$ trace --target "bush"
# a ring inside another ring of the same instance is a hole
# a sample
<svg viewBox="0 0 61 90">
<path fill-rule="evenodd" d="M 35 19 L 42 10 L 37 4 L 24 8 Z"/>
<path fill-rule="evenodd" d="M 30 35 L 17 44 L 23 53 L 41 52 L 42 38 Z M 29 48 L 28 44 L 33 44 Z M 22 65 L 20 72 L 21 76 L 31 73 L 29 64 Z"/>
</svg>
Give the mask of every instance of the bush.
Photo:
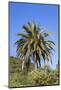
<svg viewBox="0 0 61 90">
<path fill-rule="evenodd" d="M 9 79 L 9 87 L 17 87 L 30 86 L 36 86 L 49 85 L 58 85 L 59 83 L 59 76 L 58 69 L 53 70 L 48 67 L 47 70 L 46 72 L 45 70 L 45 66 L 44 68 L 40 68 L 36 71 L 34 71 L 34 68 L 33 63 L 30 67 L 30 69 L 28 72 L 25 68 L 23 72 L 21 70 L 21 64 L 20 60 L 14 60 L 13 56 L 10 61 L 9 76 L 10 74 Z"/>
<path fill-rule="evenodd" d="M 27 86 L 34 86 L 37 85 L 35 86 L 49 85 L 57 85 L 58 83 L 57 76 L 57 72 L 53 72 L 53 71 L 49 73 L 48 74 L 43 71 L 45 70 L 39 70 L 35 71 L 29 72 L 27 74 L 23 72 L 17 73 L 18 72 L 13 73 L 13 74 L 10 79 L 10 87 L 14 87 Z"/>
</svg>

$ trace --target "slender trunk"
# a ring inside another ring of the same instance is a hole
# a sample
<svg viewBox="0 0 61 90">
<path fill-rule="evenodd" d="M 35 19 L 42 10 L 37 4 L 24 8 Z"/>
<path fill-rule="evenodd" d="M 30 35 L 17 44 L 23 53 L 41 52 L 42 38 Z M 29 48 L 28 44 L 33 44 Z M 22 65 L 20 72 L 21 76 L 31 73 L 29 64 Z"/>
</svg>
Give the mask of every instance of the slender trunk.
<svg viewBox="0 0 61 90">
<path fill-rule="evenodd" d="M 22 72 L 24 68 L 24 59 L 22 62 Z"/>
<path fill-rule="evenodd" d="M 37 69 L 38 65 L 36 59 L 36 52 L 34 55 L 35 67 L 35 72 Z"/>
<path fill-rule="evenodd" d="M 46 59 L 45 61 L 45 73 L 47 73 L 48 65 L 48 61 Z"/>
<path fill-rule="evenodd" d="M 41 60 L 39 63 L 41 69 Z"/>
<path fill-rule="evenodd" d="M 38 68 L 37 62 L 35 62 L 35 71 L 37 70 L 37 66 Z"/>
<path fill-rule="evenodd" d="M 49 61 L 45 60 L 45 65 L 48 66 L 48 62 Z"/>
</svg>

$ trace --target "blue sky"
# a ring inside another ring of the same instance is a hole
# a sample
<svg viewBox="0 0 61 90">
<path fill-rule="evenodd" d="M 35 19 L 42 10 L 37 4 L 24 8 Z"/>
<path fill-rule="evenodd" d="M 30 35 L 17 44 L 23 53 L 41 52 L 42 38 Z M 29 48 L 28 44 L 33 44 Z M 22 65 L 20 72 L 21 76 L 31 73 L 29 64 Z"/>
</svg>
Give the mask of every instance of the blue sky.
<svg viewBox="0 0 61 90">
<path fill-rule="evenodd" d="M 39 24 L 43 27 L 47 29 L 48 32 L 52 32 L 54 34 L 48 38 L 51 39 L 53 42 L 54 40 L 55 46 L 56 44 L 55 48 L 55 52 L 53 52 L 52 61 L 53 61 L 52 68 L 56 68 L 55 67 L 58 62 L 58 6 L 56 5 L 52 5 L 38 4 L 33 4 L 19 3 L 15 3 L 11 2 L 10 4 L 9 2 L 9 7 L 10 11 L 8 12 L 10 13 L 9 16 L 10 22 L 9 20 L 10 24 L 10 56 L 16 56 L 16 46 L 14 46 L 14 43 L 20 38 L 16 36 L 17 33 L 22 32 L 23 32 L 22 27 L 25 23 L 26 25 L 29 20 L 30 22 L 34 21 Z"/>
</svg>

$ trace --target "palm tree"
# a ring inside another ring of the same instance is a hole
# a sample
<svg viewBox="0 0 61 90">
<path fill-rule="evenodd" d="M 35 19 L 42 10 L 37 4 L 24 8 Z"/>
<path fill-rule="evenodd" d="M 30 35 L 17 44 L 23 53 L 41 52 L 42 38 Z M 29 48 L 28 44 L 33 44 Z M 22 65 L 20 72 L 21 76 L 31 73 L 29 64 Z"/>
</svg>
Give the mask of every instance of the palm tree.
<svg viewBox="0 0 61 90">
<path fill-rule="evenodd" d="M 16 35 L 21 36 L 19 40 L 15 42 L 17 43 L 15 43 L 17 46 L 17 55 L 21 58 L 22 58 L 23 61 L 22 66 L 22 71 L 24 67 L 24 62 L 26 61 L 28 66 L 29 66 L 31 61 L 33 60 L 35 64 L 35 69 L 36 71 L 38 67 L 41 66 L 41 61 L 43 57 L 43 59 L 46 64 L 46 60 L 48 62 L 50 60 L 52 64 L 52 57 L 51 59 L 52 50 L 54 50 L 53 45 L 55 45 L 53 41 L 47 40 L 47 38 L 49 35 L 49 33 L 46 33 L 43 28 L 42 28 L 34 22 L 30 23 L 29 21 L 27 24 L 23 26 L 24 33 L 25 34 L 19 33 Z"/>
</svg>

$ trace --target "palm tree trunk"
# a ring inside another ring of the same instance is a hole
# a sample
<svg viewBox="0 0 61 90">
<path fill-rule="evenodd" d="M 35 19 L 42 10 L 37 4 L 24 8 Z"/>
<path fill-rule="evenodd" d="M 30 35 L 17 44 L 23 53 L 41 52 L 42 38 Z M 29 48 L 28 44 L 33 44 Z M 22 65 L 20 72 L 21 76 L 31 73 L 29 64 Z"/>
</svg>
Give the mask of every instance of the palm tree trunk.
<svg viewBox="0 0 61 90">
<path fill-rule="evenodd" d="M 40 69 L 41 67 L 41 61 L 39 63 L 40 65 Z"/>
<path fill-rule="evenodd" d="M 38 66 L 37 62 L 35 62 L 35 72 L 37 70 Z"/>
<path fill-rule="evenodd" d="M 48 66 L 48 62 L 49 61 L 45 60 L 45 65 Z"/>
<path fill-rule="evenodd" d="M 22 72 L 24 68 L 24 59 L 22 62 Z"/>
<path fill-rule="evenodd" d="M 48 61 L 46 59 L 45 61 L 45 73 L 47 73 L 48 65 Z"/>
<path fill-rule="evenodd" d="M 35 65 L 35 72 L 37 70 L 38 64 L 36 60 L 36 54 L 34 55 Z"/>
</svg>

